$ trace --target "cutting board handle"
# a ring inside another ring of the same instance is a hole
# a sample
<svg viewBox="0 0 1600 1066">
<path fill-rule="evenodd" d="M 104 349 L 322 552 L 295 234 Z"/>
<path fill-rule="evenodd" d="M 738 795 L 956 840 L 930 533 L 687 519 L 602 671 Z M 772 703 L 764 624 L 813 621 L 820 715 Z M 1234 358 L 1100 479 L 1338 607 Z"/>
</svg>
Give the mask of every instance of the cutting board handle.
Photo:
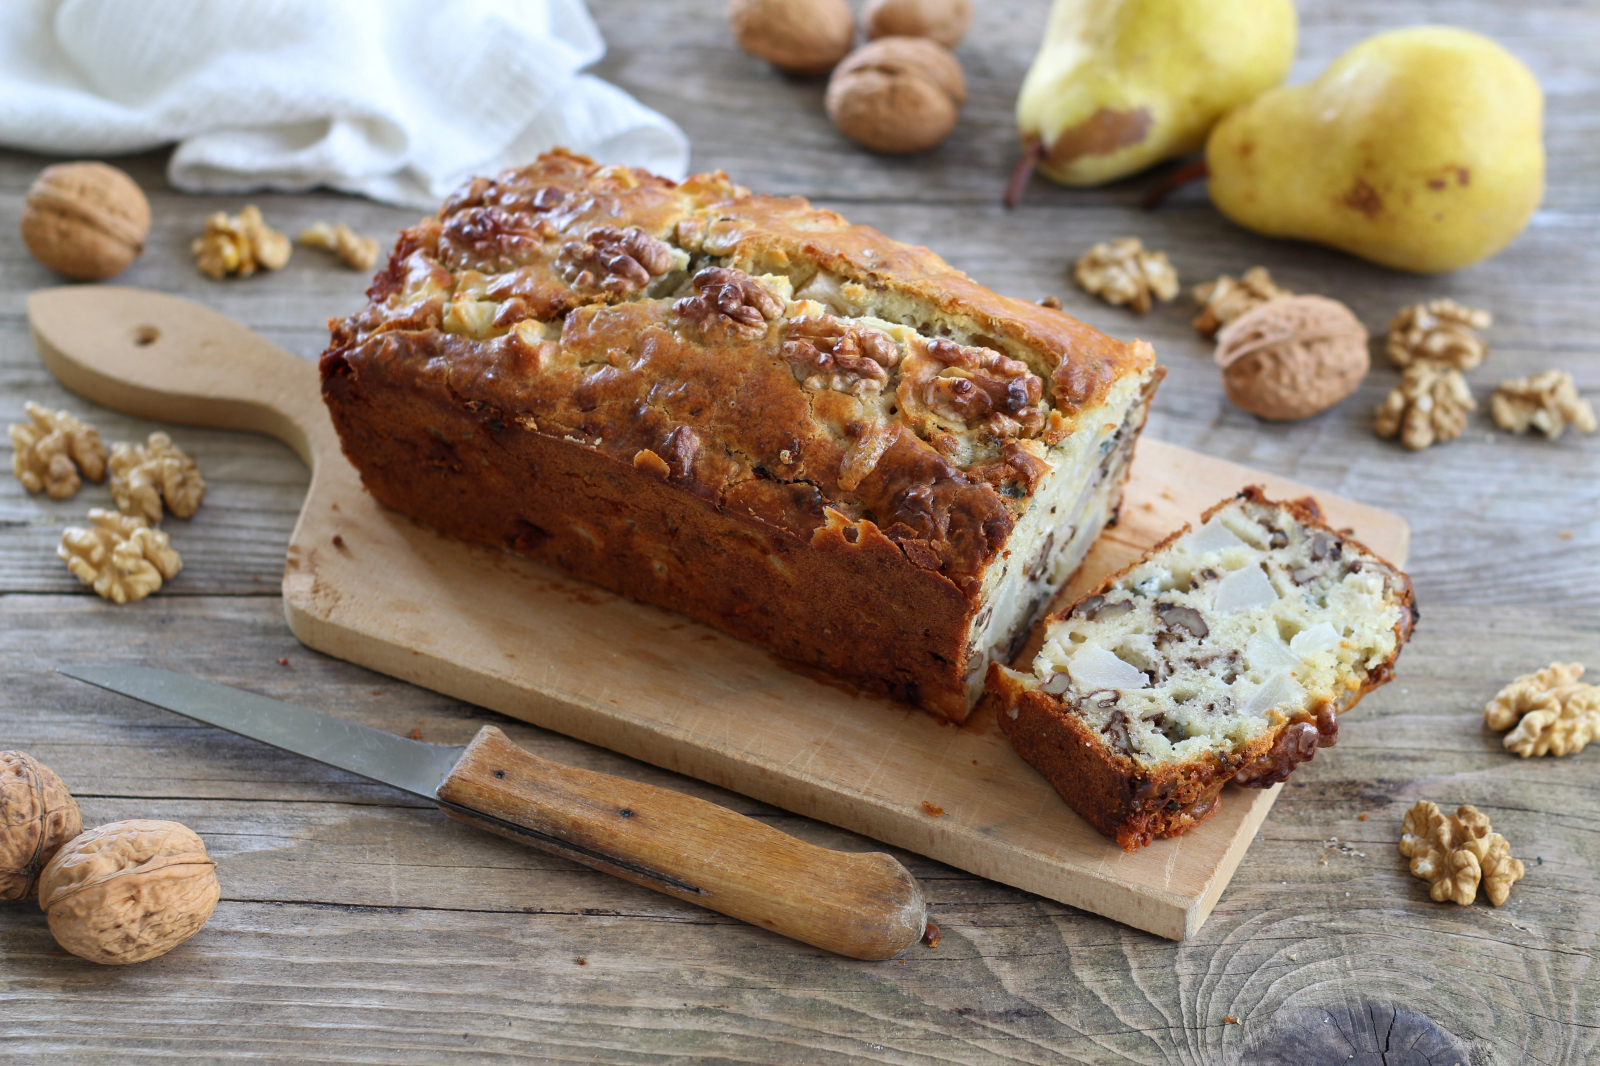
<svg viewBox="0 0 1600 1066">
<path fill-rule="evenodd" d="M 338 454 L 331 423 L 321 400 L 317 365 L 293 355 L 221 313 L 193 301 L 161 293 L 125 287 L 76 285 L 39 290 L 29 295 L 27 307 L 30 330 L 43 363 L 67 388 L 98 404 L 136 416 L 162 421 L 263 432 L 286 442 L 314 470 L 316 454 Z"/>
</svg>

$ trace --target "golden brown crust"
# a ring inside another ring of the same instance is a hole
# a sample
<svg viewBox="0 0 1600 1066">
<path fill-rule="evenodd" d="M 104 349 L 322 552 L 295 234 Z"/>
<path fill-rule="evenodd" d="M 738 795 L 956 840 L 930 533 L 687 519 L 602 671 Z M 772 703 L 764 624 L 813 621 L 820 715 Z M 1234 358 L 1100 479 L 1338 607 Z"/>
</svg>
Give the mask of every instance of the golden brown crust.
<svg viewBox="0 0 1600 1066">
<path fill-rule="evenodd" d="M 674 607 L 764 645 L 961 719 L 967 702 L 956 698 L 982 582 L 1033 497 L 1044 448 L 1073 432 L 1079 411 L 1100 405 L 1119 378 L 1159 379 L 1148 344 L 1117 342 L 1059 312 L 989 293 L 926 249 L 906 246 L 798 199 L 753 196 L 718 172 L 674 182 L 557 151 L 528 167 L 468 183 L 433 217 L 403 232 L 363 311 L 330 324 L 334 338 L 322 361 L 325 396 L 346 452 L 380 502 L 465 538 L 510 547 L 645 601 Z M 791 343 L 798 330 L 768 274 L 799 288 L 824 271 L 844 285 L 920 307 L 930 321 L 911 325 L 961 330 L 966 348 L 940 339 L 907 341 L 907 365 L 946 343 L 955 358 L 997 358 L 992 377 L 974 363 L 974 400 L 1017 435 L 962 452 L 937 425 L 840 387 L 802 387 Z M 730 544 L 762 545 L 746 567 Z"/>
<path fill-rule="evenodd" d="M 1285 779 L 1299 762 L 1310 760 L 1316 748 L 1337 743 L 1337 716 L 1356 704 L 1367 693 L 1392 679 L 1395 661 L 1412 631 L 1417 614 L 1410 578 L 1391 566 L 1400 586 L 1401 616 L 1395 627 L 1397 645 L 1388 659 L 1369 672 L 1362 685 L 1332 704 L 1310 708 L 1277 725 L 1227 757 L 1211 753 L 1184 763 L 1161 763 L 1149 768 L 1110 747 L 1078 717 L 1068 712 L 1064 698 L 1030 688 L 998 664 L 989 665 L 986 702 L 993 703 L 1000 727 L 1016 751 L 1043 775 L 1074 810 L 1129 853 L 1158 838 L 1179 835 L 1218 811 L 1223 786 L 1235 778 L 1248 787 L 1266 787 Z M 1238 495 L 1250 503 L 1287 509 L 1300 524 L 1330 533 L 1358 552 L 1383 560 L 1353 538 L 1328 527 L 1313 497 L 1281 503 L 1268 499 L 1259 486 L 1249 486 Z M 1043 624 L 1068 616 L 1080 602 L 1107 592 L 1127 573 L 1172 544 L 1190 529 L 1186 524 Z M 1307 751 L 1284 750 L 1284 741 L 1299 739 L 1289 732 L 1299 725 L 1316 744 Z M 1225 500 L 1203 513 L 1202 523 L 1231 501 Z"/>
</svg>

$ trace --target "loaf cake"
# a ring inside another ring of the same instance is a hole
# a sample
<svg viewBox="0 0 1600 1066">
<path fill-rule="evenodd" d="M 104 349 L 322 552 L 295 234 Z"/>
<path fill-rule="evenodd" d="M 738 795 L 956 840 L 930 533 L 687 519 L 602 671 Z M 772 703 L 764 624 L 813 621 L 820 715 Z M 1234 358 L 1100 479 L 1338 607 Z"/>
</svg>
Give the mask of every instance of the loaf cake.
<svg viewBox="0 0 1600 1066">
<path fill-rule="evenodd" d="M 510 549 L 644 602 L 680 611 L 779 654 L 959 721 L 981 693 L 988 662 L 1016 654 L 1030 626 L 1116 512 L 1130 455 L 1161 372 L 1147 343 L 1116 341 L 1058 311 L 992 294 L 924 248 L 906 246 L 799 199 L 753 195 L 718 172 L 678 182 L 556 151 L 523 168 L 469 182 L 432 217 L 405 231 L 358 314 L 330 322 L 333 338 L 321 361 L 323 393 L 344 450 L 379 503 L 461 538 Z"/>
<path fill-rule="evenodd" d="M 1337 715 L 1391 677 L 1394 663 L 1417 617 L 1408 577 L 1354 540 L 1326 527 L 1313 499 L 1278 504 L 1253 487 L 1207 511 L 1199 530 L 1182 529 L 1067 610 L 1047 619 L 1042 647 L 1027 673 L 992 664 L 987 679 L 1002 730 L 1016 748 L 1094 828 L 1133 852 L 1158 836 L 1176 836 L 1217 812 L 1224 783 L 1270 787 L 1337 738 Z"/>
</svg>

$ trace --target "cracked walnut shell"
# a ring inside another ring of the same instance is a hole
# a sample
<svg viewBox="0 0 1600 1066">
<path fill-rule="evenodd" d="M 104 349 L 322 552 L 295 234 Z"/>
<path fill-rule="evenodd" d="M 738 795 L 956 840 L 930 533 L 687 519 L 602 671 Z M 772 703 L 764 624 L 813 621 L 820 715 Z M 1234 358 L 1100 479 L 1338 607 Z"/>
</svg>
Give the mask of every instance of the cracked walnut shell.
<svg viewBox="0 0 1600 1066">
<path fill-rule="evenodd" d="M 1406 368 L 1401 381 L 1388 395 L 1374 413 L 1374 431 L 1379 437 L 1392 438 L 1398 436 L 1405 447 L 1411 450 L 1423 450 L 1434 443 L 1456 439 L 1465 428 L 1468 413 L 1478 408 L 1460 371 L 1425 361 L 1419 361 Z"/>
<path fill-rule="evenodd" d="M 332 252 L 346 267 L 363 272 L 371 271 L 377 262 L 380 244 L 374 239 L 360 235 L 343 223 L 332 225 L 326 222 L 318 221 L 300 232 L 297 239 L 299 244 Z"/>
<path fill-rule="evenodd" d="M 1085 291 L 1115 306 L 1126 306 L 1140 314 L 1148 313 L 1156 298 L 1167 302 L 1176 297 L 1180 289 L 1178 277 L 1165 252 L 1146 250 L 1138 237 L 1129 237 L 1096 244 L 1075 263 L 1073 273 L 1077 284 Z"/>
<path fill-rule="evenodd" d="M 1222 371 L 1226 395 L 1237 406 L 1269 420 L 1298 420 L 1322 412 L 1348 397 L 1360 384 L 1369 369 L 1366 329 L 1345 305 L 1320 296 L 1286 296 L 1261 303 L 1236 317 L 1218 332 L 1215 359 Z"/>
<path fill-rule="evenodd" d="M 94 508 L 88 513 L 92 528 L 69 527 L 63 533 L 57 554 L 79 580 L 104 598 L 122 604 L 142 599 L 159 589 L 164 580 L 172 580 L 182 569 L 181 559 L 164 532 L 150 528 L 143 518 Z"/>
<path fill-rule="evenodd" d="M 1257 266 L 1249 269 L 1238 279 L 1225 275 L 1194 287 L 1191 295 L 1203 308 L 1190 324 L 1203 336 L 1212 338 L 1218 330 L 1239 316 L 1268 301 L 1294 295 L 1292 291 L 1278 287 L 1264 267 Z"/>
<path fill-rule="evenodd" d="M 288 261 L 293 250 L 288 236 L 267 226 L 256 205 L 247 205 L 238 215 L 230 216 L 223 212 L 214 213 L 206 221 L 203 233 L 192 242 L 191 247 L 198 269 L 213 280 L 229 276 L 249 277 L 259 269 L 274 270 L 282 268 Z"/>
<path fill-rule="evenodd" d="M 1395 366 L 1405 368 L 1420 360 L 1464 370 L 1472 369 L 1484 361 L 1489 348 L 1476 332 L 1492 325 L 1492 315 L 1487 311 L 1468 308 L 1449 299 L 1436 300 L 1409 305 L 1401 309 L 1391 323 L 1386 341 L 1386 353 Z"/>
<path fill-rule="evenodd" d="M 41 873 L 39 887 L 41 909 L 47 913 L 49 927 L 61 947 L 92 962 L 108 965 L 134 964 L 165 954 L 197 933 L 210 917 L 221 895 L 213 861 L 200 837 L 187 827 L 170 821 L 131 820 L 107 824 L 79 835 L 62 847 Z"/>
<path fill-rule="evenodd" d="M 1430 801 L 1419 801 L 1406 813 L 1399 848 L 1402 855 L 1410 859 L 1410 873 L 1430 883 L 1430 896 L 1436 901 L 1469 905 L 1475 900 L 1480 882 L 1490 903 L 1500 907 L 1508 897 L 1511 885 L 1524 876 L 1525 869 L 1521 861 L 1511 857 L 1505 837 L 1493 831 L 1486 816 L 1470 805 L 1460 806 L 1456 815 L 1446 816 Z"/>
<path fill-rule="evenodd" d="M 205 484 L 193 459 L 175 445 L 164 432 L 151 433 L 144 445 L 134 445 L 120 442 L 114 445 L 110 456 L 111 490 L 119 510 L 126 514 L 142 517 L 152 523 L 160 522 L 163 514 L 163 503 L 176 517 L 189 518 L 196 512 L 205 492 Z"/>
<path fill-rule="evenodd" d="M 1552 439 L 1559 437 L 1568 424 L 1584 434 L 1596 432 L 1596 416 L 1590 404 L 1580 397 L 1571 374 L 1558 370 L 1548 370 L 1530 377 L 1500 382 L 1491 400 L 1491 415 L 1499 428 L 1519 434 L 1535 429 Z"/>
<path fill-rule="evenodd" d="M 139 186 L 123 171 L 100 162 L 76 162 L 48 166 L 38 176 L 28 191 L 20 222 L 21 235 L 33 255 L 44 265 L 73 280 L 94 281 L 112 277 L 127 268 L 142 252 L 151 221 L 149 203 Z"/>
<path fill-rule="evenodd" d="M 40 871 L 63 845 L 83 831 L 79 807 L 59 777 L 53 771 L 22 751 L 0 751 L 0 900 L 27 899 L 36 893 Z"/>
<path fill-rule="evenodd" d="M 54 499 L 64 499 L 76 494 L 83 476 L 94 482 L 102 482 L 106 473 L 106 450 L 96 429 L 65 412 L 52 410 L 29 401 L 24 407 L 32 422 L 11 424 L 9 432 L 14 451 L 12 472 L 30 493 L 45 491 Z"/>
<path fill-rule="evenodd" d="M 1550 754 L 1561 756 L 1580 752 L 1590 741 L 1600 738 L 1600 686 L 1578 682 L 1584 671 L 1584 665 L 1555 662 L 1545 669 L 1519 677 L 1500 691 L 1485 708 L 1485 722 L 1492 729 L 1499 731 L 1510 729 L 1503 742 L 1505 748 L 1525 758 Z"/>
<path fill-rule="evenodd" d="M 944 47 L 930 39 L 918 37 L 882 37 L 851 53 L 835 70 L 829 81 L 824 102 L 829 117 L 845 136 L 869 150 L 886 154 L 911 154 L 934 148 L 953 131 L 968 93 L 960 62 Z"/>
</svg>

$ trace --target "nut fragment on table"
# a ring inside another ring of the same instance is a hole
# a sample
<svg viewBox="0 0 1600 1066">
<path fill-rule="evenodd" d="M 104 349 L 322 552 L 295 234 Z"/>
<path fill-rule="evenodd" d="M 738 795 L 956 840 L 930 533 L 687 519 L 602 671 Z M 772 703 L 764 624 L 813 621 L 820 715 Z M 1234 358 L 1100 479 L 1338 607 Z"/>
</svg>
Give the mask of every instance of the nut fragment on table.
<svg viewBox="0 0 1600 1066">
<path fill-rule="evenodd" d="M 142 251 L 151 221 L 149 203 L 140 188 L 124 171 L 100 162 L 74 162 L 48 166 L 38 175 L 27 194 L 20 222 L 22 238 L 35 257 L 46 266 L 71 279 L 83 281 L 103 280 L 124 271 Z"/>
<path fill-rule="evenodd" d="M 39 883 L 40 906 L 47 914 L 49 928 L 62 948 L 90 961 L 106 965 L 132 964 L 163 955 L 196 934 L 212 914 L 221 894 L 214 866 L 199 835 L 177 822 L 148 820 L 131 820 L 107 824 L 79 835 L 62 847 L 44 868 Z"/>
<path fill-rule="evenodd" d="M 166 433 L 154 432 L 143 445 L 119 442 L 113 446 L 110 457 L 111 490 L 119 510 L 125 514 L 143 517 L 151 523 L 159 522 L 163 514 L 163 501 L 172 514 L 181 518 L 191 517 L 197 510 L 205 492 L 205 483 L 193 459 L 175 445 Z"/>
<path fill-rule="evenodd" d="M 40 872 L 60 847 L 83 831 L 79 807 L 57 774 L 22 751 L 0 751 L 0 900 L 27 899 L 36 893 Z"/>
<path fill-rule="evenodd" d="M 1478 407 L 1460 371 L 1426 361 L 1419 361 L 1406 368 L 1401 381 L 1388 395 L 1374 413 L 1374 431 L 1382 438 L 1398 438 L 1410 450 L 1422 450 L 1435 443 L 1456 439 L 1465 428 L 1468 414 Z"/>
<path fill-rule="evenodd" d="M 1262 303 L 1238 316 L 1218 333 L 1214 359 L 1222 370 L 1228 400 L 1260 417 L 1273 420 L 1295 420 L 1315 415 L 1351 395 L 1370 368 L 1366 331 L 1354 314 L 1341 303 L 1319 296 L 1289 296 Z"/>
<path fill-rule="evenodd" d="M 57 554 L 79 580 L 104 598 L 119 604 L 140 600 L 158 590 L 164 581 L 173 579 L 182 569 L 181 557 L 171 547 L 167 534 L 149 527 L 143 518 L 100 509 L 89 511 L 90 528 L 69 527 L 63 533 Z"/>
<path fill-rule="evenodd" d="M 1127 237 L 1095 245 L 1074 264 L 1074 278 L 1081 288 L 1115 306 L 1126 306 L 1140 314 L 1148 312 L 1156 298 L 1166 302 L 1176 297 L 1180 289 L 1178 277 L 1165 252 L 1146 250 L 1138 237 Z"/>
<path fill-rule="evenodd" d="M 883 37 L 851 53 L 833 70 L 824 99 L 826 111 L 839 130 L 854 142 L 873 151 L 888 154 L 908 154 L 929 150 L 944 140 L 954 128 L 968 92 L 960 63 L 949 50 L 929 39 L 916 37 Z"/>
<path fill-rule="evenodd" d="M 45 491 L 54 499 L 65 499 L 75 494 L 85 477 L 94 482 L 102 482 L 106 473 L 106 450 L 96 429 L 66 412 L 49 409 L 30 401 L 23 406 L 31 421 L 13 424 L 8 428 L 13 447 L 13 473 L 30 493 Z"/>
<path fill-rule="evenodd" d="M 887 36 L 927 37 L 947 48 L 955 48 L 970 26 L 973 13 L 972 0 L 869 0 L 862 12 L 862 23 L 867 37 L 872 41 Z"/>
<path fill-rule="evenodd" d="M 1569 373 L 1552 369 L 1524 378 L 1500 382 L 1491 400 L 1491 414 L 1499 428 L 1520 434 L 1534 428 L 1550 439 L 1559 437 L 1568 424 L 1584 434 L 1596 432 L 1596 417 L 1591 405 L 1578 394 L 1574 380 Z"/>
<path fill-rule="evenodd" d="M 1491 312 L 1466 307 L 1452 300 L 1445 298 L 1409 305 L 1401 309 L 1391 323 L 1386 342 L 1386 354 L 1397 367 L 1405 368 L 1422 359 L 1461 370 L 1473 369 L 1484 361 L 1489 349 L 1477 332 L 1489 328 L 1493 322 Z"/>
<path fill-rule="evenodd" d="M 854 16 L 844 0 L 731 0 L 727 13 L 730 29 L 744 50 L 767 60 L 788 73 L 804 76 L 825 74 L 849 53 L 855 34 Z"/>
<path fill-rule="evenodd" d="M 346 266 L 357 271 L 370 271 L 375 267 L 380 247 L 376 240 L 359 234 L 343 223 L 331 225 L 327 222 L 319 221 L 301 231 L 297 239 L 300 244 L 332 252 Z"/>
<path fill-rule="evenodd" d="M 1256 266 L 1247 270 L 1241 278 L 1236 279 L 1228 275 L 1222 275 L 1212 281 L 1195 286 L 1192 291 L 1193 299 L 1203 307 L 1190 324 L 1203 336 L 1212 337 L 1222 327 L 1253 308 L 1271 300 L 1295 295 L 1291 291 L 1278 286 L 1264 267 Z"/>
<path fill-rule="evenodd" d="M 1582 664 L 1555 662 L 1545 669 L 1519 677 L 1504 688 L 1485 706 L 1485 724 L 1497 731 L 1511 730 L 1503 740 L 1504 748 L 1525 758 L 1550 754 L 1560 756 L 1578 753 L 1591 741 L 1600 738 L 1600 686 L 1579 682 L 1585 668 Z"/>
<path fill-rule="evenodd" d="M 230 276 L 249 277 L 259 269 L 274 270 L 282 268 L 290 258 L 292 247 L 288 237 L 266 225 L 258 207 L 248 204 L 238 215 L 230 216 L 224 212 L 218 212 L 207 218 L 203 234 L 192 241 L 191 248 L 199 271 L 214 279 Z"/>
<path fill-rule="evenodd" d="M 1470 805 L 1460 806 L 1455 815 L 1444 815 L 1432 801 L 1419 801 L 1406 813 L 1399 848 L 1402 855 L 1410 859 L 1410 873 L 1430 883 L 1430 896 L 1437 902 L 1451 901 L 1464 906 L 1473 903 L 1481 884 L 1490 903 L 1498 907 L 1506 901 L 1512 884 L 1524 876 L 1524 863 L 1510 856 L 1509 846 L 1503 835 L 1493 832 L 1487 817 Z"/>
</svg>

